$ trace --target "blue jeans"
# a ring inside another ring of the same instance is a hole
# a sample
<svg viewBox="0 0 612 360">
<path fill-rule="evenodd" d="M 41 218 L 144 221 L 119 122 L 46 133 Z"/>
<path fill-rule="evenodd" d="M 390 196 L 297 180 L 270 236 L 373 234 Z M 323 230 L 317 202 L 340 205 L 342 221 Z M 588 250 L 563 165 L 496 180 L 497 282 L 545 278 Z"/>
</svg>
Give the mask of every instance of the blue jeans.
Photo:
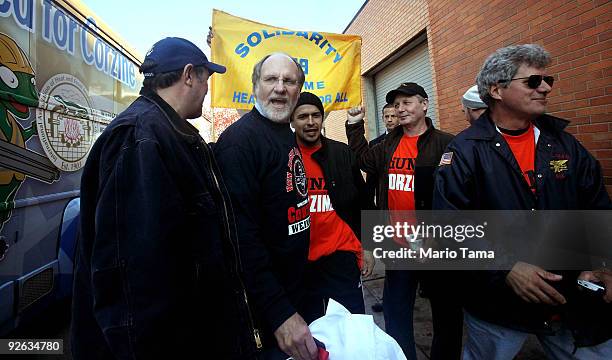
<svg viewBox="0 0 612 360">
<path fill-rule="evenodd" d="M 463 354 L 463 360 L 500 360 L 513 359 L 520 350 L 524 342 L 529 334 L 484 321 L 473 316 L 466 311 L 464 320 L 467 328 L 467 341 L 464 347 Z M 537 335 L 538 339 L 550 359 L 602 359 L 612 359 L 612 339 L 595 347 L 579 347 L 573 355 L 574 343 L 570 330 L 563 328 L 554 335 Z"/>
<path fill-rule="evenodd" d="M 418 283 L 417 272 L 404 270 L 386 270 L 383 293 L 383 307 L 386 332 L 396 340 L 402 349 L 408 360 L 416 360 L 416 352 L 414 336 L 413 317 L 413 311 Z"/>
<path fill-rule="evenodd" d="M 418 284 L 420 281 L 424 285 L 431 304 L 433 328 L 434 332 L 430 356 L 432 360 L 437 360 L 441 359 L 448 360 L 460 359 L 462 342 L 462 317 L 461 306 L 455 297 L 448 296 L 454 292 L 447 289 L 454 284 L 442 281 L 449 276 L 448 272 L 439 271 L 386 270 L 385 275 L 385 281 L 383 295 L 383 306 L 386 332 L 396 340 L 402 349 L 408 360 L 417 359 L 415 345 L 413 321 L 413 312 Z"/>
</svg>

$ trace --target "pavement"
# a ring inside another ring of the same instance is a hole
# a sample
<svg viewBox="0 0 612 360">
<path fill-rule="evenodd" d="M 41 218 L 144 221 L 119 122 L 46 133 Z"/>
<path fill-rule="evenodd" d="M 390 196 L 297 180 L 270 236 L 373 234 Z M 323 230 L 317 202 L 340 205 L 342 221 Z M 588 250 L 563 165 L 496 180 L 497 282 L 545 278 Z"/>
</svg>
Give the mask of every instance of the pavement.
<svg viewBox="0 0 612 360">
<path fill-rule="evenodd" d="M 417 355 L 417 360 L 428 360 L 430 351 L 433 333 L 430 304 L 428 300 L 417 295 L 414 311 L 414 326 Z M 385 330 L 383 312 L 374 313 L 370 307 L 375 303 L 381 301 L 383 293 L 384 277 L 384 266 L 379 260 L 371 276 L 363 280 L 363 289 L 366 308 L 366 313 L 373 315 L 375 323 L 383 330 Z M 532 360 L 547 359 L 540 344 L 535 336 L 530 335 L 519 354 L 513 360 Z M 464 342 L 466 337 L 464 328 Z"/>
<path fill-rule="evenodd" d="M 71 356 L 69 352 L 70 347 L 69 336 L 69 303 L 59 304 L 46 312 L 39 320 L 34 323 L 19 329 L 5 337 L 15 339 L 19 338 L 34 339 L 64 339 L 65 355 L 40 355 L 20 356 L 19 359 L 62 360 L 70 360 Z M 428 300 L 417 296 L 414 311 L 414 326 L 418 360 L 428 360 L 433 333 L 432 326 L 430 305 Z M 383 292 L 384 276 L 384 264 L 378 262 L 372 275 L 363 281 L 363 290 L 367 313 L 373 315 L 375 323 L 384 330 L 384 320 L 382 312 L 376 313 L 372 312 L 371 305 L 381 300 Z M 546 359 L 540 344 L 534 336 L 530 336 L 520 352 L 514 360 L 533 360 Z M 5 358 L 0 355 L 0 359 Z"/>
</svg>

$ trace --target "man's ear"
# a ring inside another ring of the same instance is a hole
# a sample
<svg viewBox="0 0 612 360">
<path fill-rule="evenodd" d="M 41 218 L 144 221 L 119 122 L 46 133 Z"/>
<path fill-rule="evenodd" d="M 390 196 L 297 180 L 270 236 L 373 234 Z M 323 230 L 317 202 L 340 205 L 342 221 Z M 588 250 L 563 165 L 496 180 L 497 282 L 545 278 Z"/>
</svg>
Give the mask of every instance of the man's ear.
<svg viewBox="0 0 612 360">
<path fill-rule="evenodd" d="M 425 113 L 428 109 L 429 101 L 428 99 L 424 99 L 423 102 L 424 107 L 424 111 Z"/>
<path fill-rule="evenodd" d="M 501 100 L 501 88 L 502 88 L 498 82 L 497 84 L 491 85 L 489 88 L 489 94 L 492 98 L 497 100 Z"/>
<path fill-rule="evenodd" d="M 182 78 L 185 84 L 189 86 L 190 86 L 194 83 L 196 74 L 195 73 L 194 68 L 192 64 L 186 64 L 183 69 Z"/>
</svg>

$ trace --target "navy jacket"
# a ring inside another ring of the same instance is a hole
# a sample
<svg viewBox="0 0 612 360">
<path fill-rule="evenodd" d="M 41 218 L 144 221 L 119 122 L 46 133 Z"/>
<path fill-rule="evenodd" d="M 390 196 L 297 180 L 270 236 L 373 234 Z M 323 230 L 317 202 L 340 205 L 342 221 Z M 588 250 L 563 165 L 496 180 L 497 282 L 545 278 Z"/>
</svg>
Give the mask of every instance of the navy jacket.
<svg viewBox="0 0 612 360">
<path fill-rule="evenodd" d="M 263 339 L 265 347 L 275 347 L 276 343 L 273 333 L 281 324 L 297 311 L 303 296 L 303 274 L 307 261 L 310 231 L 310 220 L 305 169 L 299 148 L 288 123 L 275 123 L 263 116 L 255 108 L 225 130 L 214 147 L 214 151 L 230 194 L 236 215 L 238 236 L 248 293 L 254 301 L 257 320 L 264 330 Z"/>
<path fill-rule="evenodd" d="M 433 209 L 450 210 L 566 210 L 612 209 L 612 204 L 605 188 L 599 164 L 587 150 L 570 134 L 564 131 L 568 121 L 547 115 L 540 116 L 533 124 L 541 131 L 536 148 L 534 174 L 536 192 L 532 192 L 511 150 L 489 117 L 490 113 L 486 112 L 468 128 L 455 137 L 445 150 L 452 153 L 451 164 L 439 166 L 435 180 Z M 548 321 L 551 314 L 560 310 L 544 305 L 527 303 L 521 300 L 505 282 L 507 271 L 465 272 L 467 298 L 465 306 L 472 313 L 486 320 L 521 330 L 546 332 L 550 330 Z M 575 272 L 572 281 L 575 289 Z M 561 163 L 566 166 L 552 166 Z"/>
<path fill-rule="evenodd" d="M 150 92 L 136 100 L 109 125 L 95 143 L 84 168 L 81 187 L 81 230 L 76 262 L 71 333 L 74 359 L 126 359 L 189 358 L 195 352 L 205 351 L 219 358 L 252 358 L 255 346 L 254 331 L 241 278 L 234 221 L 229 199 L 210 149 L 190 124 L 179 118 L 172 108 L 154 93 Z"/>
</svg>

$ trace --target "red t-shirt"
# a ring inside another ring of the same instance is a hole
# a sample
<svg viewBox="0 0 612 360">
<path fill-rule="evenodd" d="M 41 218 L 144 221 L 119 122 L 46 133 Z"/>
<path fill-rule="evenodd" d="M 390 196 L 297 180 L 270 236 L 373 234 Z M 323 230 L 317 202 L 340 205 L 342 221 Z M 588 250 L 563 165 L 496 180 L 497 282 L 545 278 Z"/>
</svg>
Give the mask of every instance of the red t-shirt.
<svg viewBox="0 0 612 360">
<path fill-rule="evenodd" d="M 502 135 L 506 141 L 519 165 L 525 179 L 529 185 L 532 192 L 535 192 L 535 180 L 534 176 L 535 158 L 535 134 L 533 125 L 531 125 L 526 132 L 517 136 L 513 136 L 502 132 Z"/>
<path fill-rule="evenodd" d="M 415 210 L 414 187 L 414 171 L 416 159 L 418 153 L 417 144 L 418 136 L 411 136 L 403 135 L 393 155 L 389 165 L 388 178 L 388 206 L 389 210 Z"/>
<path fill-rule="evenodd" d="M 417 146 L 418 136 L 409 136 L 404 134 L 393 155 L 389 164 L 388 179 L 388 207 L 391 212 L 389 216 L 390 225 L 395 226 L 396 223 L 406 223 L 416 225 L 414 189 L 414 172 L 416 160 L 418 152 Z M 394 237 L 393 240 L 401 246 L 406 247 L 410 246 L 405 238 Z M 395 212 L 400 210 L 404 210 L 401 212 Z"/>
<path fill-rule="evenodd" d="M 348 224 L 341 219 L 333 208 L 326 188 L 322 170 L 318 163 L 312 159 L 312 154 L 317 151 L 320 147 L 300 147 L 306 171 L 309 199 L 311 221 L 310 234 L 309 261 L 314 261 L 320 258 L 331 254 L 336 251 L 349 251 L 355 253 L 357 257 L 359 266 L 361 267 L 362 249 L 360 242 Z"/>
</svg>

